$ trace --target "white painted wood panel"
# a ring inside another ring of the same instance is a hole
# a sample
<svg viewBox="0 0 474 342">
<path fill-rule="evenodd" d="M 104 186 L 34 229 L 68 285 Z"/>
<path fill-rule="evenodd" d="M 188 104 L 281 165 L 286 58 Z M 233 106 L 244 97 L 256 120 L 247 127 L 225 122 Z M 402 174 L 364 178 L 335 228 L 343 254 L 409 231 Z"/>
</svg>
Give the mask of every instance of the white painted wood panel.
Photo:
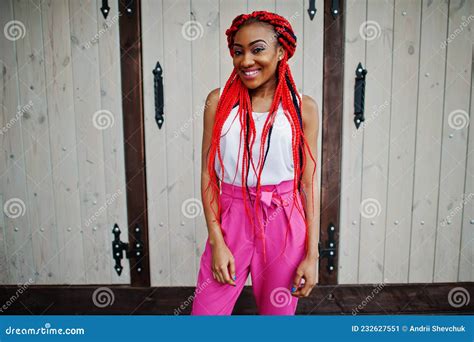
<svg viewBox="0 0 474 342">
<path fill-rule="evenodd" d="M 21 214 L 17 219 L 7 212 L 2 212 L 2 246 L 0 259 L 5 261 L 6 272 L 2 272 L 1 283 L 22 283 L 30 280 L 36 284 L 89 284 L 130 283 L 128 269 L 119 277 L 115 274 L 111 252 L 112 227 L 115 222 L 126 228 L 126 209 L 123 146 L 123 127 L 121 119 L 120 58 L 117 22 L 112 26 L 99 30 L 98 1 L 94 0 L 80 2 L 63 0 L 31 1 L 2 1 L 1 19 L 4 27 L 8 22 L 17 24 L 10 33 L 22 35 L 17 39 L 1 38 L 1 58 L 4 71 L 2 86 L 1 144 L 4 156 L 0 171 L 2 205 L 13 199 L 13 211 L 16 203 Z M 114 128 L 107 131 L 96 128 L 93 116 L 103 105 L 115 113 Z M 117 3 L 111 3 L 111 10 L 117 12 Z"/>
<path fill-rule="evenodd" d="M 469 111 L 469 106 L 471 83 L 472 48 L 470 32 L 466 28 L 466 14 L 473 13 L 474 5 L 471 1 L 451 1 L 449 5 L 448 18 L 449 18 L 446 66 L 446 78 L 444 95 L 441 161 L 441 166 L 439 184 L 439 198 L 435 258 L 433 280 L 437 282 L 453 282 L 458 280 L 460 250 L 461 246 L 462 212 L 462 204 L 464 200 L 464 182 L 466 174 L 466 154 L 468 139 L 468 125 L 459 126 L 457 119 Z"/>
<path fill-rule="evenodd" d="M 41 28 L 40 2 L 14 1 L 14 7 L 15 20 L 22 22 L 25 26 L 27 34 L 24 38 L 16 40 L 16 47 L 19 99 L 20 103 L 25 104 L 27 109 L 24 113 L 21 124 L 22 130 L 23 150 L 25 161 L 26 186 L 28 193 L 28 199 L 27 204 L 30 226 L 34 233 L 33 244 L 42 259 L 39 272 L 41 277 L 36 282 L 55 284 L 61 279 L 57 247 L 58 241 L 55 207 L 51 208 L 50 204 L 54 201 L 52 182 L 47 104 L 44 97 L 45 89 L 45 81 L 42 51 L 43 47 L 42 31 L 36 28 Z"/>
<path fill-rule="evenodd" d="M 219 37 L 221 29 L 219 25 L 219 0 L 214 0 L 210 1 L 192 0 L 191 3 L 192 19 L 200 23 L 202 28 L 202 36 L 192 41 L 192 65 L 193 71 L 192 75 L 193 99 L 192 112 L 187 121 L 182 123 L 181 134 L 187 134 L 193 129 L 194 186 L 194 190 L 196 201 L 199 205 L 195 222 L 196 246 L 195 251 L 196 255 L 195 264 L 196 270 L 199 270 L 201 256 L 203 252 L 208 235 L 207 227 L 202 206 L 201 189 L 201 155 L 203 127 L 203 113 L 206 106 L 206 98 L 210 90 L 214 89 L 219 87 Z"/>
<path fill-rule="evenodd" d="M 170 237 L 171 284 L 195 286 L 196 275 L 195 260 L 195 233 L 194 216 L 190 210 L 195 198 L 194 185 L 193 134 L 192 130 L 179 135 L 171 141 L 175 131 L 180 130 L 182 123 L 189 119 L 189 115 L 192 111 L 192 67 L 190 33 L 182 28 L 191 20 L 189 1 L 183 0 L 163 2 L 164 24 L 164 81 L 165 93 L 164 102 L 168 120 L 167 140 L 172 142 L 167 144 L 167 165 L 169 170 L 167 179 L 168 193 L 170 204 L 168 214 Z"/>
<path fill-rule="evenodd" d="M 99 68 L 100 72 L 98 76 L 100 81 L 101 109 L 111 113 L 112 121 L 111 126 L 102 131 L 104 153 L 103 158 L 103 164 L 105 176 L 107 223 L 104 228 L 107 237 L 104 249 L 106 255 L 110 256 L 112 252 L 110 240 L 112 227 L 116 222 L 122 229 L 121 240 L 128 243 L 128 235 L 125 230 L 128 225 L 124 154 L 123 113 L 122 109 L 121 70 L 120 65 L 121 59 L 119 37 L 119 24 L 118 1 L 109 1 L 110 13 L 105 21 L 100 11 L 101 2 L 96 0 L 97 26 L 97 34 L 91 39 L 91 43 L 97 42 L 99 53 Z M 121 264 L 124 266 L 120 277 L 111 266 L 111 284 L 130 284 L 130 269 L 125 261 Z"/>
<path fill-rule="evenodd" d="M 383 281 L 390 283 L 408 283 L 408 277 L 412 207 L 413 185 L 416 133 L 418 72 L 420 37 L 421 2 L 403 0 L 395 2 L 394 15 L 393 76 L 391 88 L 390 140 L 387 188 L 387 207 L 384 264 Z"/>
<path fill-rule="evenodd" d="M 0 127 L 1 131 L 0 138 L 2 150 L 0 169 L 1 190 L 3 199 L 2 208 L 4 216 L 4 245 L 8 248 L 4 257 L 7 261 L 8 275 L 8 283 L 13 284 L 24 283 L 30 278 L 36 281 L 36 263 L 33 257 L 34 253 L 31 234 L 32 234 L 29 222 L 28 199 L 26 184 L 25 164 L 22 137 L 21 118 L 25 110 L 18 97 L 18 85 L 15 44 L 15 40 L 24 38 L 27 29 L 19 23 L 13 21 L 13 7 L 11 1 L 0 1 L 0 23 L 6 33 L 0 36 L 0 60 L 2 71 L 0 75 Z"/>
<path fill-rule="evenodd" d="M 247 0 L 247 11 L 248 13 L 252 13 L 254 11 L 264 11 L 275 12 L 275 10 L 276 0 Z"/>
<path fill-rule="evenodd" d="M 302 93 L 311 97 L 317 102 L 319 111 L 319 128 L 317 144 L 317 155 L 315 156 L 316 164 L 316 173 L 319 191 L 315 196 L 321 197 L 321 172 L 322 130 L 322 117 L 323 103 L 322 99 L 323 93 L 323 56 L 324 50 L 323 46 L 324 38 L 323 3 L 317 4 L 317 11 L 312 21 L 307 11 L 307 2 L 303 1 L 291 16 L 287 18 L 293 26 L 293 21 L 302 21 L 302 31 L 298 36 L 297 50 L 301 57 L 301 79 Z M 295 81 L 298 86 L 297 76 L 294 75 Z M 300 23 L 296 25 L 300 28 Z M 300 62 L 298 61 L 295 66 Z"/>
<path fill-rule="evenodd" d="M 165 49 L 163 44 L 164 24 L 163 1 L 148 0 L 142 2 L 142 21 L 144 84 L 145 135 L 148 215 L 150 258 L 151 286 L 171 286 L 170 233 L 168 214 L 168 176 L 167 159 L 168 151 L 167 146 L 168 136 L 172 137 L 169 143 L 173 143 L 173 137 L 167 123 L 174 118 L 165 106 L 163 127 L 159 130 L 155 118 L 154 77 L 152 71 L 159 60 L 165 75 L 168 71 L 165 65 Z M 164 89 L 164 97 L 169 90 Z"/>
<path fill-rule="evenodd" d="M 470 108 L 468 116 L 464 112 L 460 118 L 460 126 L 467 125 L 469 139 L 468 144 L 464 193 L 465 195 L 463 203 L 461 241 L 458 281 L 474 281 L 474 121 L 473 115 L 474 111 L 474 69 L 471 65 L 471 83 Z M 474 46 L 474 31 L 471 26 L 470 34 L 471 46 Z M 472 56 L 472 64 L 474 64 L 474 53 Z M 474 15 L 472 15 L 470 20 L 474 20 Z"/>
<path fill-rule="evenodd" d="M 369 1 L 365 3 L 346 0 L 346 24 L 341 212 L 341 225 L 338 282 L 342 284 L 383 282 L 390 283 L 415 283 L 472 280 L 473 245 L 471 232 L 473 209 L 470 197 L 472 181 L 468 127 L 472 86 L 472 30 L 468 29 L 471 20 L 466 14 L 471 12 L 472 1 L 397 1 L 393 3 Z M 360 130 L 356 130 L 353 121 L 354 68 L 359 61 L 368 70 L 365 99 L 365 122 Z M 371 27 L 367 41 L 360 40 L 363 30 L 362 24 L 366 20 Z M 453 127 L 456 115 L 457 125 L 464 121 L 465 128 Z M 358 219 L 361 215 L 360 232 Z"/>
<path fill-rule="evenodd" d="M 354 95 L 355 69 L 360 61 L 363 68 L 367 68 L 366 61 L 366 41 L 360 33 L 359 28 L 366 20 L 367 3 L 356 0 L 346 0 L 346 23 L 344 49 L 345 53 L 344 60 L 344 74 L 342 142 L 341 179 L 340 222 L 338 278 L 338 284 L 353 284 L 358 283 L 358 266 L 360 246 L 360 206 L 362 186 L 362 165 L 364 129 L 365 123 L 357 129 L 354 123 Z"/>
<path fill-rule="evenodd" d="M 440 48 L 440 44 L 446 39 L 447 25 L 446 15 L 448 8 L 444 1 L 423 2 L 422 14 L 419 76 L 418 112 L 417 121 L 415 170 L 414 181 L 414 190 L 412 206 L 412 225 L 410 247 L 409 283 L 433 282 L 433 275 L 437 210 L 441 144 L 440 144 L 442 125 L 445 75 L 445 49 Z"/>
<path fill-rule="evenodd" d="M 371 122 L 364 127 L 362 172 L 362 195 L 360 204 L 361 216 L 359 267 L 358 282 L 363 283 L 375 283 L 383 281 L 383 266 L 385 231 L 388 164 L 389 137 L 391 106 L 392 57 L 393 41 L 393 13 L 394 1 L 383 2 L 377 1 L 368 1 L 367 18 L 366 45 L 367 53 L 366 58 L 368 71 L 365 98 L 365 116 L 376 116 Z M 388 107 L 382 104 L 389 102 Z"/>
</svg>

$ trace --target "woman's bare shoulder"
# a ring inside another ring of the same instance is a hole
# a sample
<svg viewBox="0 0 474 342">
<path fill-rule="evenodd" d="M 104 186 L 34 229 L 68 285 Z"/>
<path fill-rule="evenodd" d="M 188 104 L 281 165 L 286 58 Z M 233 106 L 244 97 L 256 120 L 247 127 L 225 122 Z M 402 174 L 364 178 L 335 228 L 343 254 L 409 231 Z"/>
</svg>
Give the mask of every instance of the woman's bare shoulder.
<svg viewBox="0 0 474 342">
<path fill-rule="evenodd" d="M 205 115 L 214 117 L 217 107 L 220 95 L 220 88 L 216 88 L 212 90 L 211 90 L 206 99 L 205 110 Z"/>
</svg>

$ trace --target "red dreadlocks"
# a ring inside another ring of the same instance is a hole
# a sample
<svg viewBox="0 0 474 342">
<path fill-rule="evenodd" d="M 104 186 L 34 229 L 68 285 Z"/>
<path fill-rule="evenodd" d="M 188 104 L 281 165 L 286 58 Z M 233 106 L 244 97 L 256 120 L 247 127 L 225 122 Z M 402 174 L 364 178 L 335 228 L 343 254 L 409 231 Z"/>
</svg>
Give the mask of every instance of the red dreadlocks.
<svg viewBox="0 0 474 342">
<path fill-rule="evenodd" d="M 302 101 L 296 87 L 287 60 L 293 56 L 296 48 L 296 37 L 288 20 L 276 14 L 263 11 L 256 11 L 250 14 L 243 14 L 236 17 L 233 21 L 231 26 L 226 32 L 229 50 L 233 58 L 234 53 L 232 48 L 236 32 L 244 25 L 253 22 L 260 22 L 267 23 L 273 26 L 277 40 L 282 45 L 286 52 L 283 58 L 279 63 L 277 69 L 277 84 L 273 101 L 262 131 L 259 159 L 257 165 L 257 184 L 256 189 L 257 195 L 255 199 L 254 208 L 259 210 L 260 179 L 265 161 L 266 154 L 264 152 L 266 139 L 270 140 L 273 124 L 278 107 L 281 102 L 285 115 L 290 123 L 292 131 L 292 146 L 294 166 L 294 184 L 292 214 L 295 203 L 299 212 L 304 217 L 304 210 L 298 205 L 297 194 L 300 190 L 300 184 L 303 172 L 306 166 L 305 149 L 308 151 L 314 164 L 313 179 L 316 168 L 316 162 L 310 150 L 303 133 L 301 113 L 301 105 Z M 220 147 L 220 141 L 222 128 L 232 109 L 237 103 L 239 104 L 238 113 L 240 120 L 241 128 L 239 152 L 243 141 L 245 141 L 241 167 L 242 179 L 242 189 L 246 212 L 253 226 L 253 221 L 246 199 L 248 195 L 247 178 L 250 166 L 254 167 L 254 162 L 250 156 L 255 139 L 256 131 L 252 115 L 252 107 L 248 89 L 241 81 L 235 67 L 223 89 L 217 107 L 207 166 L 210 178 L 206 191 L 212 186 L 211 205 L 219 194 L 218 179 L 215 170 L 216 156 L 221 166 L 221 179 L 224 179 L 224 167 Z M 213 211 L 216 218 L 220 218 L 221 212 L 220 201 L 217 201 L 218 212 Z M 308 227 L 306 227 L 306 248 L 308 240 Z M 266 148 L 268 153 L 269 140 Z M 313 190 L 311 195 L 314 200 Z"/>
</svg>

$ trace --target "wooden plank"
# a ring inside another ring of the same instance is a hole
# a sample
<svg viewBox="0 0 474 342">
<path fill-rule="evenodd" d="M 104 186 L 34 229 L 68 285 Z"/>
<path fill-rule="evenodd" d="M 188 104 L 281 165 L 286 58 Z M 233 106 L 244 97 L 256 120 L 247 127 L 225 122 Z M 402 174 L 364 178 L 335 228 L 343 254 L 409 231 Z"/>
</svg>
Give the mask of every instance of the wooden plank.
<svg viewBox="0 0 474 342">
<path fill-rule="evenodd" d="M 1 208 L 4 220 L 4 228 L 3 239 L 5 248 L 6 274 L 2 276 L 4 283 L 17 284 L 30 278 L 36 279 L 36 266 L 33 259 L 32 234 L 29 222 L 29 212 L 26 206 L 28 202 L 25 172 L 25 162 L 23 152 L 22 139 L 21 118 L 26 110 L 31 109 L 31 104 L 27 107 L 19 101 L 17 89 L 19 81 L 17 75 L 17 67 L 15 51 L 15 43 L 20 39 L 24 39 L 26 35 L 26 28 L 23 23 L 14 22 L 12 1 L 1 1 L 0 6 L 0 23 L 6 33 L 0 36 L 0 66 L 2 70 L 0 74 L 0 144 L 2 148 L 0 167 L 0 187 L 3 199 Z"/>
<path fill-rule="evenodd" d="M 474 53 L 473 51 L 471 65 L 471 86 L 469 118 L 468 123 L 469 124 L 468 133 L 469 140 L 468 145 L 464 191 L 466 201 L 463 207 L 462 229 L 458 281 L 474 281 L 474 209 L 474 121 L 474 117 L 472 113 L 474 113 Z M 471 46 L 474 46 L 474 31 L 471 27 Z M 471 14 L 470 20 L 474 19 L 474 18 Z"/>
<path fill-rule="evenodd" d="M 440 161 L 441 146 L 439 142 L 441 139 L 445 74 L 445 58 L 446 50 L 440 48 L 440 43 L 446 38 L 447 26 L 446 14 L 448 9 L 445 1 L 438 0 L 431 2 L 423 2 L 422 15 L 420 51 L 418 110 L 416 140 L 416 150 L 413 203 L 409 274 L 409 283 L 432 282 L 433 278 L 436 227 Z"/>
<path fill-rule="evenodd" d="M 317 144 L 317 156 L 314 156 L 316 160 L 316 171 L 319 193 L 314 195 L 321 197 L 321 189 L 322 185 L 321 180 L 322 126 L 323 82 L 323 62 L 324 56 L 323 52 L 324 16 L 324 2 L 317 3 L 317 11 L 312 21 L 307 11 L 308 3 L 303 1 L 301 6 L 299 12 L 294 14 L 293 20 L 302 21 L 303 23 L 302 32 L 298 37 L 299 50 L 303 53 L 301 54 L 302 62 L 302 87 L 301 92 L 306 95 L 310 96 L 317 102 L 319 111 L 319 128 Z M 327 270 L 320 268 L 318 263 L 319 272 L 327 272 Z M 288 19 L 293 24 L 290 16 Z"/>
<path fill-rule="evenodd" d="M 44 277 L 41 282 L 47 284 L 57 284 L 60 277 L 57 257 L 55 256 L 57 243 L 55 209 L 52 205 L 53 199 L 50 155 L 49 134 L 46 104 L 43 96 L 45 84 L 42 54 L 42 37 L 41 30 L 36 29 L 41 27 L 41 13 L 38 9 L 39 3 L 27 3 L 23 1 L 14 2 L 15 19 L 22 23 L 28 33 L 24 38 L 16 41 L 16 52 L 18 79 L 18 91 L 19 101 L 25 109 L 21 123 L 21 129 L 23 157 L 25 161 L 25 185 L 27 190 L 26 207 L 28 211 L 30 226 L 37 234 L 37 238 L 33 239 L 33 249 L 39 252 L 42 271 Z"/>
<path fill-rule="evenodd" d="M 143 244 L 144 252 L 142 256 L 130 259 L 130 273 L 132 286 L 150 286 L 149 247 L 147 203 L 147 193 L 145 167 L 145 152 L 143 94 L 143 82 L 141 40 L 141 1 L 133 2 L 133 7 L 130 8 L 131 12 L 127 12 L 127 0 L 119 0 L 119 13 L 127 13 L 119 18 L 119 26 L 121 61 L 122 111 L 123 111 L 124 141 L 127 193 L 128 238 L 131 245 L 136 242 L 134 233 L 137 226 L 141 231 L 141 239 Z M 139 268 L 137 262 L 141 263 Z"/>
<path fill-rule="evenodd" d="M 322 184 L 321 191 L 321 228 L 320 241 L 325 248 L 328 238 L 328 227 L 332 224 L 335 228 L 335 242 L 337 247 L 339 238 L 340 206 L 339 200 L 340 194 L 341 156 L 342 112 L 341 100 L 343 96 L 343 66 L 344 16 L 344 7 L 342 3 L 340 9 L 341 14 L 334 19 L 330 11 L 330 1 L 326 0 L 324 10 L 324 44 L 323 95 L 321 131 L 324 132 L 322 143 L 322 152 L 321 157 L 322 163 L 321 180 Z M 337 270 L 338 258 L 337 253 L 334 259 L 336 268 L 333 272 L 320 272 L 319 279 L 319 284 L 337 284 Z M 327 259 L 321 259 L 319 267 L 324 270 L 327 266 Z"/>
<path fill-rule="evenodd" d="M 234 18 L 239 15 L 243 13 L 247 13 L 247 1 L 245 0 L 228 1 L 220 0 L 219 11 L 220 15 L 219 26 L 220 36 L 219 40 L 220 44 L 220 87 L 223 89 L 233 69 L 233 65 L 228 46 L 227 45 L 227 37 L 224 32 L 230 27 Z"/>
<path fill-rule="evenodd" d="M 87 283 L 111 284 L 111 271 L 113 267 L 110 246 L 113 235 L 107 221 L 106 208 L 104 211 L 105 197 L 104 161 L 102 131 L 110 127 L 113 118 L 101 108 L 100 95 L 98 52 L 97 44 L 91 44 L 91 40 L 97 32 L 97 11 L 96 4 L 91 1 L 69 1 L 69 12 L 70 16 L 72 64 L 73 68 L 74 102 L 76 125 L 79 178 L 81 205 L 81 217 L 83 226 L 84 252 L 84 264 Z"/>
<path fill-rule="evenodd" d="M 433 281 L 440 282 L 457 281 L 459 269 L 459 260 L 461 244 L 462 212 L 463 201 L 467 199 L 463 193 L 464 189 L 464 181 L 466 174 L 466 151 L 468 143 L 468 124 L 459 125 L 459 116 L 466 118 L 469 107 L 470 92 L 467 90 L 472 87 L 471 80 L 472 48 L 471 35 L 466 25 L 466 14 L 474 11 L 474 4 L 469 0 L 458 4 L 452 1 L 449 6 L 448 44 L 447 43 L 446 74 L 443 125 L 442 135 L 441 166 L 439 184 L 439 194 L 437 230 Z"/>
<path fill-rule="evenodd" d="M 170 206 L 168 214 L 170 237 L 170 257 L 171 285 L 195 285 L 196 274 L 195 261 L 195 230 L 193 212 L 192 208 L 195 204 L 194 184 L 193 133 L 189 131 L 187 135 L 178 135 L 172 142 L 167 144 L 168 192 Z M 186 121 L 192 110 L 192 87 L 191 46 L 190 39 L 193 39 L 193 33 L 189 29 L 192 24 L 190 14 L 190 5 L 188 1 L 182 0 L 175 1 L 167 0 L 163 2 L 164 22 L 164 82 L 165 94 L 164 103 L 168 118 L 167 140 L 171 141 L 175 132 L 180 130 L 181 123 Z"/>
<path fill-rule="evenodd" d="M 44 42 L 44 57 L 46 85 L 46 96 L 48 108 L 49 131 L 55 133 L 50 135 L 52 174 L 57 223 L 58 246 L 48 246 L 55 253 L 59 252 L 58 257 L 61 280 L 65 282 L 81 284 L 86 283 L 84 264 L 83 245 L 79 185 L 76 131 L 73 92 L 73 80 L 71 60 L 71 38 L 69 22 L 69 8 L 67 2 L 47 0 L 41 4 Z M 36 262 L 40 262 L 42 251 L 36 251 L 35 256 Z M 40 275 L 41 279 L 47 278 Z"/>
<path fill-rule="evenodd" d="M 340 236 L 338 248 L 339 265 L 338 270 L 338 284 L 357 284 L 358 280 L 360 243 L 360 204 L 362 193 L 362 168 L 364 123 L 357 129 L 354 123 L 354 97 L 355 71 L 359 61 L 366 69 L 366 40 L 359 34 L 359 28 L 366 20 L 367 3 L 355 0 L 348 0 L 346 13 L 344 49 L 344 96 L 343 100 L 344 106 L 342 142 L 341 181 Z"/>
<path fill-rule="evenodd" d="M 474 314 L 474 302 L 466 300 L 456 301 L 454 303 L 465 304 L 459 307 L 452 306 L 454 296 L 465 291 L 473 293 L 474 283 L 458 283 L 457 286 L 464 289 L 453 292 L 453 283 L 443 283 L 439 284 L 422 284 L 336 285 L 318 286 L 314 288 L 310 296 L 299 301 L 296 315 L 315 315 L 402 314 Z M 64 315 L 131 315 L 187 315 L 191 312 L 194 287 L 152 287 L 108 286 L 113 295 L 109 306 L 101 307 L 94 305 L 94 292 L 98 290 L 98 286 L 38 286 L 32 285 L 22 294 L 21 301 L 14 301 L 6 313 L 10 315 Z M 252 288 L 245 287 L 233 310 L 233 315 L 256 315 L 257 311 Z M 18 290 L 17 286 L 0 287 L 0 300 L 5 303 Z"/>
<path fill-rule="evenodd" d="M 0 211 L 0 284 L 8 284 L 9 280 L 9 271 L 7 257 L 6 232 L 7 229 L 5 225 L 5 214 L 3 210 Z M 2 209 L 5 203 L 3 197 L 3 193 L 0 193 L 0 203 Z"/>
<path fill-rule="evenodd" d="M 365 96 L 365 116 L 373 115 L 377 118 L 364 128 L 363 153 L 363 159 L 362 196 L 360 205 L 361 215 L 361 222 L 358 283 L 374 283 L 383 281 L 383 266 L 385 234 L 388 163 L 389 134 L 390 122 L 390 107 L 382 105 L 390 100 L 391 94 L 393 34 L 393 15 L 394 1 L 382 2 L 372 0 L 368 2 L 367 21 L 363 35 L 366 39 L 367 59 L 367 80 Z"/>
<path fill-rule="evenodd" d="M 317 11 L 312 21 L 307 13 L 307 2 L 302 1 L 299 5 L 299 8 L 295 8 L 295 14 L 287 18 L 295 30 L 297 25 L 301 31 L 297 34 L 298 42 L 297 53 L 302 57 L 300 62 L 297 58 L 295 61 L 296 70 L 298 70 L 298 64 L 301 63 L 301 93 L 312 97 L 318 105 L 319 119 L 318 146 L 316 158 L 316 174 L 319 193 L 315 195 L 319 197 L 321 203 L 321 172 L 322 134 L 323 82 L 323 42 L 324 22 L 323 18 L 324 10 L 324 4 Z M 327 271 L 319 267 L 318 263 L 319 272 Z M 295 79 L 298 87 L 299 82 Z M 293 20 L 296 25 L 293 24 Z M 301 21 L 301 24 L 297 23 Z"/>
<path fill-rule="evenodd" d="M 415 151 L 417 107 L 418 95 L 418 78 L 420 35 L 421 3 L 417 1 L 402 0 L 395 3 L 394 16 L 393 78 L 391 93 L 392 114 L 390 118 L 390 136 L 389 159 L 387 187 L 387 206 L 384 266 L 383 274 L 385 283 L 401 283 L 408 282 L 408 276 L 410 245 L 411 229 L 412 205 Z"/>
<path fill-rule="evenodd" d="M 248 13 L 252 13 L 254 11 L 264 11 L 275 12 L 275 6 L 276 0 L 247 0 L 247 11 Z"/>
<path fill-rule="evenodd" d="M 152 266 L 150 272 L 152 286 L 171 286 L 169 231 L 168 208 L 169 203 L 167 178 L 168 169 L 166 165 L 168 149 L 167 137 L 168 123 L 173 118 L 167 107 L 164 108 L 164 123 L 161 129 L 158 128 L 155 118 L 154 76 L 152 72 L 159 61 L 165 75 L 168 71 L 164 62 L 164 47 L 163 38 L 164 32 L 163 23 L 164 19 L 162 1 L 146 0 L 142 2 L 142 28 L 144 81 L 145 139 L 147 174 L 147 187 L 148 201 L 150 245 L 154 247 L 150 250 L 150 262 Z M 165 87 L 164 97 L 169 93 Z"/>
<path fill-rule="evenodd" d="M 19 81 L 19 93 L 20 103 L 28 103 L 33 104 L 23 117 L 22 126 L 23 147 L 26 167 L 28 196 L 27 206 L 29 209 L 31 229 L 38 230 L 38 238 L 33 239 L 33 243 L 40 252 L 34 256 L 44 258 L 42 267 L 44 277 L 37 282 L 47 284 L 59 284 L 63 274 L 59 267 L 60 263 L 59 255 L 61 251 L 58 247 L 58 227 L 56 221 L 56 209 L 54 205 L 54 200 L 50 144 L 49 138 L 50 134 L 47 104 L 44 96 L 46 83 L 43 55 L 43 38 L 41 29 L 41 19 L 40 2 L 16 1 L 14 5 L 15 18 L 24 24 L 29 34 L 23 39 L 18 40 L 16 45 Z M 80 236 L 80 232 L 76 231 L 76 238 Z"/>
<path fill-rule="evenodd" d="M 102 131 L 104 153 L 103 158 L 105 178 L 107 217 L 106 224 L 104 228 L 107 236 L 106 241 L 110 241 L 113 237 L 111 230 L 115 223 L 124 228 L 127 226 L 127 209 L 125 175 L 124 156 L 123 115 L 120 82 L 121 71 L 120 66 L 119 22 L 118 1 L 109 1 L 110 10 L 109 15 L 105 21 L 100 11 L 101 1 L 96 1 L 97 23 L 97 38 L 92 38 L 91 42 L 97 42 L 99 55 L 99 74 L 101 101 L 101 108 L 109 111 L 113 116 L 113 123 L 109 128 Z M 129 267 L 124 267 L 120 276 L 109 266 L 112 284 L 130 284 L 130 272 Z M 104 246 L 104 253 L 111 259 L 112 252 L 110 242 Z M 121 234 L 121 241 L 128 242 L 128 234 Z"/>
<path fill-rule="evenodd" d="M 197 272 L 199 271 L 201 255 L 202 255 L 208 235 L 207 227 L 202 207 L 201 184 L 201 156 L 203 128 L 203 113 L 206 106 L 206 97 L 211 90 L 219 87 L 219 36 L 221 29 L 219 26 L 219 0 L 205 1 L 193 0 L 191 4 L 192 20 L 195 20 L 202 25 L 203 31 L 202 37 L 192 41 L 192 79 L 193 99 L 192 112 L 188 117 L 186 121 L 181 123 L 181 129 L 179 133 L 189 138 L 192 129 L 193 131 L 194 187 L 194 195 L 200 205 L 195 220 L 195 230 L 196 250 L 195 267 Z"/>
</svg>

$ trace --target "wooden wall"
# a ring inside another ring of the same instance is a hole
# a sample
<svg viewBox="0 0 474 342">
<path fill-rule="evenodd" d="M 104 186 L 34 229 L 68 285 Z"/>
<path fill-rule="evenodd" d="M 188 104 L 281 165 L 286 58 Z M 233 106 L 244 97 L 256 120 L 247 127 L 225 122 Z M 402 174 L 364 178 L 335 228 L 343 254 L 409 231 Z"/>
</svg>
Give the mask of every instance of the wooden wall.
<svg viewBox="0 0 474 342">
<path fill-rule="evenodd" d="M 408 283 L 474 281 L 474 140 L 472 114 L 474 106 L 473 77 L 474 1 L 449 0 L 417 1 L 406 0 L 376 1 L 347 0 L 346 19 L 344 105 L 341 223 L 338 282 L 342 284 L 361 283 Z M 353 122 L 355 69 L 359 62 L 368 70 L 365 97 L 365 125 L 357 130 Z"/>
<path fill-rule="evenodd" d="M 232 61 L 226 42 L 225 30 L 229 27 L 233 18 L 239 14 L 263 9 L 279 13 L 290 21 L 298 39 L 298 48 L 290 63 L 295 81 L 300 91 L 313 97 L 318 103 L 322 104 L 322 38 L 323 32 L 322 7 L 312 22 L 308 17 L 306 1 L 299 0 L 241 1 L 195 0 L 144 0 L 142 13 L 145 109 L 147 184 L 150 243 L 151 281 L 153 286 L 195 286 L 200 259 L 207 236 L 200 191 L 202 119 L 206 96 L 211 90 L 225 84 L 232 70 Z M 154 118 L 153 68 L 158 60 L 163 67 L 164 75 L 165 119 L 163 128 L 159 131 Z M 320 179 L 320 165 L 318 165 L 318 179 Z"/>
<path fill-rule="evenodd" d="M 0 60 L 2 71 L 0 75 L 0 128 L 1 161 L 0 166 L 0 203 L 3 209 L 0 213 L 0 284 L 15 284 L 27 282 L 37 284 L 126 284 L 131 282 L 127 267 L 120 278 L 115 274 L 111 252 L 112 230 L 114 222 L 126 229 L 127 223 L 124 165 L 117 2 L 110 0 L 111 12 L 106 22 L 100 12 L 100 1 L 34 0 L 6 0 L 0 2 L 0 23 L 4 33 L 0 38 Z M 122 239 L 127 240 L 126 234 L 122 234 Z"/>
</svg>

